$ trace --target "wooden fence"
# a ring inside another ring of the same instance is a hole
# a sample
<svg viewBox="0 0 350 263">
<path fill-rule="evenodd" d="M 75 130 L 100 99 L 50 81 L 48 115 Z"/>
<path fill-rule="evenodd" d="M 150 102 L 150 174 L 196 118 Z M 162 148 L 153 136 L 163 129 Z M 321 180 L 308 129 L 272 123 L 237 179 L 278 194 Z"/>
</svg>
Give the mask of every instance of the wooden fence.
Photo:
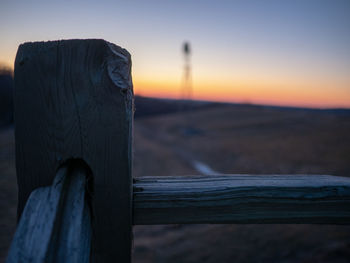
<svg viewBox="0 0 350 263">
<path fill-rule="evenodd" d="M 186 223 L 287 223 L 350 224 L 350 178 L 321 175 L 222 175 L 179 177 L 147 177 L 132 179 L 132 147 L 133 93 L 131 75 L 131 58 L 127 51 L 103 40 L 90 39 L 27 43 L 20 46 L 17 53 L 15 65 L 15 117 L 16 163 L 19 192 L 18 215 L 20 219 L 6 262 L 131 262 L 132 236 L 132 225 Z"/>
</svg>

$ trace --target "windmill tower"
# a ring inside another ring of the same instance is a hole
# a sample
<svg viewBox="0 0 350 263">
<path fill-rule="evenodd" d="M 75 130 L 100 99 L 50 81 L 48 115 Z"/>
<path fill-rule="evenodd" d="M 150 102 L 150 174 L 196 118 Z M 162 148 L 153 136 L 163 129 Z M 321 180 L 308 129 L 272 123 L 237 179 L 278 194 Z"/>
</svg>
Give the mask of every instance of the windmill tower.
<svg viewBox="0 0 350 263">
<path fill-rule="evenodd" d="M 192 78 L 190 58 L 191 54 L 191 48 L 189 42 L 185 41 L 183 45 L 182 50 L 184 58 L 184 67 L 182 83 L 181 88 L 181 99 L 188 101 L 192 101 Z"/>
</svg>

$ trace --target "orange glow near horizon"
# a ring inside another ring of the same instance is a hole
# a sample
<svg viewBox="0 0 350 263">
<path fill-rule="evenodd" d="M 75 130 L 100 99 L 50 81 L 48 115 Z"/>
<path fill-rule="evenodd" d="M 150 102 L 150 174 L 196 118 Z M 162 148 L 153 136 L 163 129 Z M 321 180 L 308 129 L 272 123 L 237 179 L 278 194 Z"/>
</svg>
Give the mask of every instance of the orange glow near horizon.
<svg viewBox="0 0 350 263">
<path fill-rule="evenodd" d="M 203 76 L 194 78 L 193 89 L 193 99 L 210 101 L 254 104 L 316 108 L 350 108 L 350 81 L 346 80 L 338 81 L 335 79 L 323 79 L 315 80 L 310 77 L 306 80 L 297 81 L 291 82 L 291 76 L 283 78 L 277 74 L 271 81 L 265 76 L 269 75 L 259 71 L 245 72 L 242 71 L 238 73 L 243 77 L 235 79 L 231 78 L 228 73 L 218 74 L 211 74 L 212 79 L 208 76 L 207 72 L 201 72 Z M 151 72 L 134 70 L 133 79 L 135 95 L 150 97 L 162 98 L 181 99 L 180 89 L 181 85 L 180 71 L 174 72 L 165 72 L 155 77 Z M 1 61 L 0 66 L 13 69 L 12 63 Z M 251 76 L 245 78 L 242 76 Z"/>
<path fill-rule="evenodd" d="M 229 82 L 213 83 L 209 82 L 203 83 L 200 82 L 193 86 L 193 100 L 200 100 L 239 103 L 245 103 L 269 105 L 284 106 L 306 107 L 311 108 L 350 108 L 350 94 L 349 89 L 343 88 L 334 92 L 334 89 L 325 85 L 320 89 L 317 88 L 317 83 L 305 85 L 294 83 L 289 85 L 285 85 L 276 83 L 257 83 L 248 82 Z M 134 90 L 136 95 L 148 97 L 169 98 L 177 99 L 181 98 L 180 93 L 180 81 L 169 80 L 167 81 L 140 80 L 136 78 L 134 80 Z"/>
</svg>

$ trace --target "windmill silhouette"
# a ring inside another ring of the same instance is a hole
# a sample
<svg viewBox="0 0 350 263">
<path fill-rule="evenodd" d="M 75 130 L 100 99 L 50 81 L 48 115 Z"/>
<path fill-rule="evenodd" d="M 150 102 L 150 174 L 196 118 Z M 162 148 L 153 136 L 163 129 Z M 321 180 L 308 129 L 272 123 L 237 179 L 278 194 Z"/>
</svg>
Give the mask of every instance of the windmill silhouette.
<svg viewBox="0 0 350 263">
<path fill-rule="evenodd" d="M 190 58 L 191 54 L 191 50 L 190 43 L 186 41 L 186 42 L 183 43 L 182 51 L 184 56 L 184 67 L 182 83 L 181 88 L 181 99 L 185 101 L 191 101 L 192 99 L 192 80 L 191 63 Z"/>
<path fill-rule="evenodd" d="M 197 129 L 193 127 L 193 123 L 191 119 L 190 109 L 193 107 L 192 102 L 193 90 L 192 79 L 191 56 L 191 48 L 190 44 L 187 40 L 186 42 L 184 42 L 182 47 L 182 51 L 184 58 L 184 66 L 182 82 L 181 87 L 181 96 L 182 102 L 178 104 L 180 107 L 180 111 L 183 111 L 184 122 L 184 126 L 182 131 L 185 136 L 191 136 L 200 133 Z"/>
</svg>

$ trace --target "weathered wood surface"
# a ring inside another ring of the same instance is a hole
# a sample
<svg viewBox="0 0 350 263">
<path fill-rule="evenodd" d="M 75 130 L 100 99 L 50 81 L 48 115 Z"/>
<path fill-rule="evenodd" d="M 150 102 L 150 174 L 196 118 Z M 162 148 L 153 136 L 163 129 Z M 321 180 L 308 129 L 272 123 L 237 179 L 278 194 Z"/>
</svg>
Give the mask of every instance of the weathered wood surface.
<svg viewBox="0 0 350 263">
<path fill-rule="evenodd" d="M 38 187 L 51 185 L 58 167 L 68 159 L 75 158 L 84 160 L 91 169 L 93 176 L 93 194 L 92 203 L 93 223 L 92 262 L 114 262 L 116 258 L 121 262 L 129 262 L 131 257 L 132 206 L 131 148 L 133 113 L 133 93 L 131 75 L 131 55 L 124 49 L 103 40 L 89 39 L 91 40 L 72 40 L 26 43 L 19 46 L 15 63 L 15 117 L 16 163 L 19 192 L 18 214 L 20 215 L 31 192 Z"/>
<path fill-rule="evenodd" d="M 86 174 L 82 167 L 70 168 L 64 167 L 59 170 L 52 186 L 39 188 L 32 192 L 24 209 L 11 245 L 8 256 L 7 263 L 30 262 L 90 262 L 91 230 L 91 218 L 89 208 L 85 198 Z"/>
<path fill-rule="evenodd" d="M 134 184 L 134 216 L 133 225 L 154 224 L 201 223 L 292 223 L 341 224 L 350 224 L 350 178 L 322 175 L 214 175 L 212 176 L 170 177 L 149 177 L 137 178 Z"/>
</svg>

